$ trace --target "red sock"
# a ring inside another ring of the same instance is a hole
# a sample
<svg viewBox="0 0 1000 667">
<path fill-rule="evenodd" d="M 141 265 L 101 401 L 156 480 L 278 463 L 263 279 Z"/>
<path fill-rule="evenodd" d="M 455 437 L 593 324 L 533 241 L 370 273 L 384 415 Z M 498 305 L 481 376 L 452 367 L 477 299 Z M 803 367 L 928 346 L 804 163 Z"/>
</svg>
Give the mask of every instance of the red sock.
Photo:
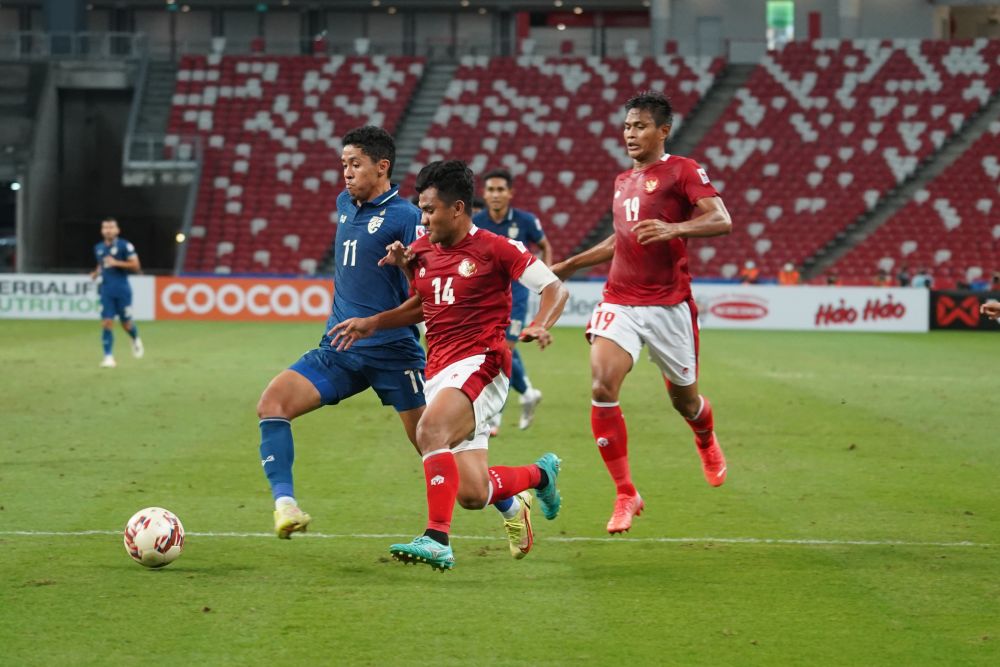
<svg viewBox="0 0 1000 667">
<path fill-rule="evenodd" d="M 714 422 L 712 409 L 708 397 L 701 396 L 703 402 L 702 407 L 698 415 L 693 419 L 686 420 L 695 435 L 696 444 L 701 448 L 709 447 L 711 443 L 711 437 L 714 430 Z"/>
<path fill-rule="evenodd" d="M 490 481 L 493 491 L 490 502 L 493 503 L 510 498 L 524 490 L 534 488 L 541 482 L 541 472 L 537 465 L 532 465 L 512 467 L 496 466 L 489 468 Z"/>
<path fill-rule="evenodd" d="M 459 474 L 453 453 L 449 450 L 438 450 L 424 456 L 423 463 L 425 475 L 428 509 L 428 521 L 427 528 L 448 533 L 453 513 L 459 485 Z"/>
<path fill-rule="evenodd" d="M 624 418 L 618 404 L 609 407 L 593 405 L 591 415 L 592 431 L 603 460 L 616 485 L 618 494 L 630 495 L 636 495 L 636 490 L 631 479 L 627 454 L 627 431 Z"/>
</svg>

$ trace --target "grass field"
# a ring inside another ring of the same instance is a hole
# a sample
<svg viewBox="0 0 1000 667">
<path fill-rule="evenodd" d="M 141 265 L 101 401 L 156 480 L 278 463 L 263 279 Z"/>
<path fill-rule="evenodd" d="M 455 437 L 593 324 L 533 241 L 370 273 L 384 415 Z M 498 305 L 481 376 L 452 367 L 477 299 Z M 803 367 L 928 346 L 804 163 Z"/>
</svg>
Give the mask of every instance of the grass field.
<svg viewBox="0 0 1000 667">
<path fill-rule="evenodd" d="M 421 532 L 426 515 L 421 467 L 394 414 L 368 394 L 296 421 L 296 495 L 314 518 L 313 534 L 282 542 L 271 536 L 271 500 L 259 465 L 255 402 L 267 380 L 318 340 L 320 325 L 153 323 L 141 325 L 148 357 L 135 362 L 117 331 L 118 369 L 101 371 L 98 323 L 0 322 L 0 453 L 0 665 L 120 665 L 140 663 L 226 665 L 427 664 L 762 665 L 1000 665 L 1000 484 L 999 337 L 987 334 L 892 335 L 704 332 L 702 390 L 712 398 L 730 470 L 728 483 L 715 490 L 704 483 L 688 429 L 670 409 L 661 382 L 648 362 L 635 369 L 623 395 L 634 475 L 648 507 L 625 539 L 604 533 L 614 491 L 590 437 L 587 350 L 579 330 L 558 330 L 554 347 L 525 354 L 532 381 L 546 393 L 535 426 L 520 433 L 513 411 L 490 452 L 493 463 L 527 463 L 549 449 L 563 457 L 563 513 L 553 523 L 536 516 L 536 548 L 523 562 L 510 559 L 495 510 L 455 512 L 456 570 L 442 574 L 389 561 L 387 545 Z M 147 571 L 127 558 L 118 532 L 134 510 L 160 504 L 179 514 L 189 534 L 184 556 L 165 570 Z"/>
</svg>

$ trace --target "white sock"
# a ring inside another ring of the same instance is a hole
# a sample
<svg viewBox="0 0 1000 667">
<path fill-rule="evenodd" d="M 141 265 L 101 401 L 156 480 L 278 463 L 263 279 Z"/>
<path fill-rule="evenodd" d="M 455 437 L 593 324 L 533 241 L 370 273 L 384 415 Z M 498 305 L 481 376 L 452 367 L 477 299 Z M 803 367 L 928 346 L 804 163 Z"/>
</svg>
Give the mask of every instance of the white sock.
<svg viewBox="0 0 1000 667">
<path fill-rule="evenodd" d="M 509 520 L 516 517 L 521 507 L 519 497 L 515 496 L 511 498 L 512 502 L 511 506 L 505 511 L 501 511 L 501 513 L 505 519 Z"/>
<path fill-rule="evenodd" d="M 275 500 L 275 509 L 280 509 L 286 506 L 297 506 L 297 503 L 294 497 L 288 496 L 281 496 Z"/>
</svg>

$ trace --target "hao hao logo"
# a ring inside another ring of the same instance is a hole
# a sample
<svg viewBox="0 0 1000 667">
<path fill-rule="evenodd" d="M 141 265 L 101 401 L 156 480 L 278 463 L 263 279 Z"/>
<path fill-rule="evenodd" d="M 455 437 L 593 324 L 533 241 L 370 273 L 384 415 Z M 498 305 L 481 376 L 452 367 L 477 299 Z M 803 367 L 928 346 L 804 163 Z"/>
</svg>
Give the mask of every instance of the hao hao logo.
<svg viewBox="0 0 1000 667">
<path fill-rule="evenodd" d="M 766 317 L 769 311 L 766 299 L 750 295 L 725 295 L 711 300 L 708 307 L 709 314 L 722 319 L 743 321 L 760 319 Z"/>
</svg>

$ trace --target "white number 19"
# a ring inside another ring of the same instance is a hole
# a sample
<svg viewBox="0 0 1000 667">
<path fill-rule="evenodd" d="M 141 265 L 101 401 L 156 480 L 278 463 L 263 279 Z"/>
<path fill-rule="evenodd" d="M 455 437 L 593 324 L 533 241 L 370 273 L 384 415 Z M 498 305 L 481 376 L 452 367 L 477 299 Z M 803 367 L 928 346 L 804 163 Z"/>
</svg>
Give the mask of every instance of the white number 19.
<svg viewBox="0 0 1000 667">
<path fill-rule="evenodd" d="M 626 222 L 636 222 L 639 218 L 639 196 L 635 196 L 625 200 L 621 203 L 625 207 Z"/>
</svg>

